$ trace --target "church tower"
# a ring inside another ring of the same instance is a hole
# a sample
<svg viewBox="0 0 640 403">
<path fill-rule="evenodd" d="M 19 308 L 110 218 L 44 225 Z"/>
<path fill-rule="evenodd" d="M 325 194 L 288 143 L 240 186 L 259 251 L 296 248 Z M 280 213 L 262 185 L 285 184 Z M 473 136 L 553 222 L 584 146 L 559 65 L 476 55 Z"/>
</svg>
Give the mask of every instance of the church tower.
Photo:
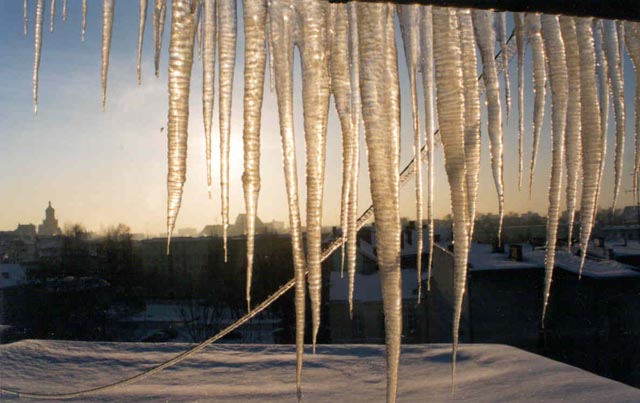
<svg viewBox="0 0 640 403">
<path fill-rule="evenodd" d="M 58 221 L 55 217 L 55 209 L 51 205 L 50 200 L 48 206 L 45 211 L 45 218 L 41 224 L 38 229 L 38 235 L 43 236 L 53 236 L 60 235 L 61 231 L 58 225 Z"/>
</svg>

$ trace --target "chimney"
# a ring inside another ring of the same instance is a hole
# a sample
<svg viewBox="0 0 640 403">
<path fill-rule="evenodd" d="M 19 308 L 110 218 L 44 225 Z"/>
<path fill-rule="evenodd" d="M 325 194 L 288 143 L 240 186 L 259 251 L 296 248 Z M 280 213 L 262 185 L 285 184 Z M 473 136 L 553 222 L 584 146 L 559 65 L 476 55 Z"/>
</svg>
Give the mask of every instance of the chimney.
<svg viewBox="0 0 640 403">
<path fill-rule="evenodd" d="M 523 260 L 523 249 L 521 244 L 513 244 L 509 246 L 509 258 L 514 261 L 522 262 Z"/>
</svg>

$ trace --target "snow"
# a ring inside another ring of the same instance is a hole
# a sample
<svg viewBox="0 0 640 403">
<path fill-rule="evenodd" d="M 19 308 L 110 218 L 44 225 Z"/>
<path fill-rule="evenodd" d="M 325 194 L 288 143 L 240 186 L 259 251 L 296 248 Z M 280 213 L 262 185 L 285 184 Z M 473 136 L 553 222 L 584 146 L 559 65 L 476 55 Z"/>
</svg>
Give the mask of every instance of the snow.
<svg viewBox="0 0 640 403">
<path fill-rule="evenodd" d="M 469 255 L 470 271 L 532 269 L 544 267 L 545 257 L 544 249 L 534 249 L 529 245 L 523 245 L 523 261 L 519 262 L 510 259 L 507 253 L 491 253 L 493 246 L 486 244 L 472 244 Z M 598 260 L 586 259 L 583 270 L 582 275 L 587 277 L 596 279 L 619 278 L 635 278 L 640 277 L 640 273 L 631 266 L 612 260 Z M 579 274 L 581 257 L 563 250 L 557 250 L 555 260 L 555 267 L 572 273 Z M 508 244 L 504 250 L 508 251 Z"/>
<path fill-rule="evenodd" d="M 402 346 L 398 401 L 409 402 L 424 401 L 427 393 L 430 401 L 518 402 L 561 401 L 602 402 L 627 402 L 640 400 L 640 390 L 592 374 L 515 348 L 502 345 L 461 345 L 458 358 L 457 388 L 453 400 L 451 396 L 450 361 L 450 346 L 443 344 Z M 294 378 L 295 348 L 291 345 L 218 345 L 210 347 L 182 364 L 135 384 L 72 400 L 86 402 L 109 401 L 195 401 L 238 402 L 293 401 L 295 397 L 295 382 Z M 102 385 L 142 371 L 185 350 L 189 344 L 96 343 L 28 340 L 0 346 L 0 383 L 2 387 L 34 392 L 58 393 Z M 385 385 L 384 345 L 318 345 L 318 355 L 307 355 L 305 372 L 307 380 L 304 397 L 308 402 L 377 402 L 383 400 Z M 0 401 L 18 401 L 15 397 L 0 392 Z"/>
<path fill-rule="evenodd" d="M 356 302 L 382 302 L 382 297 L 379 272 L 367 275 L 356 273 L 355 278 L 355 287 L 353 299 Z M 340 272 L 336 271 L 332 271 L 330 281 L 330 301 L 348 301 L 348 279 L 341 276 Z M 417 274 L 416 269 L 406 269 L 402 271 L 402 300 L 417 300 L 417 294 L 418 284 L 416 280 Z M 422 273 L 421 279 L 426 280 L 427 278 L 426 273 Z"/>
</svg>

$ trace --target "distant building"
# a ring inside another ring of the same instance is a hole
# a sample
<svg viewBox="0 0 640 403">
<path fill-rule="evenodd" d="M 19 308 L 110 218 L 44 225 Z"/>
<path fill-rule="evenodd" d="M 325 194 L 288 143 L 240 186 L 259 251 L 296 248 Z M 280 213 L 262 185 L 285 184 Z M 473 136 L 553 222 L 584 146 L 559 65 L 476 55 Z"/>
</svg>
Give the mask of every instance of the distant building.
<svg viewBox="0 0 640 403">
<path fill-rule="evenodd" d="M 51 205 L 51 201 L 45 211 L 46 216 L 42 224 L 38 228 L 38 235 L 43 236 L 54 236 L 61 235 L 61 231 L 58 225 L 58 221 L 55 216 L 55 209 Z"/>
<path fill-rule="evenodd" d="M 14 235 L 21 238 L 27 238 L 31 239 L 36 237 L 36 229 L 35 225 L 31 224 L 18 224 L 18 226 L 14 232 Z"/>
<path fill-rule="evenodd" d="M 256 216 L 255 225 L 255 230 L 256 234 L 275 233 L 284 233 L 284 222 L 276 221 L 275 220 L 270 223 L 265 224 L 260 218 Z M 228 226 L 228 237 L 242 236 L 246 235 L 246 214 L 238 214 L 234 223 Z M 221 237 L 223 234 L 223 225 L 206 225 L 198 236 L 203 237 Z"/>
<path fill-rule="evenodd" d="M 25 268 L 19 264 L 0 264 L 0 288 L 12 287 L 21 285 L 25 283 L 27 279 L 26 272 Z"/>
</svg>

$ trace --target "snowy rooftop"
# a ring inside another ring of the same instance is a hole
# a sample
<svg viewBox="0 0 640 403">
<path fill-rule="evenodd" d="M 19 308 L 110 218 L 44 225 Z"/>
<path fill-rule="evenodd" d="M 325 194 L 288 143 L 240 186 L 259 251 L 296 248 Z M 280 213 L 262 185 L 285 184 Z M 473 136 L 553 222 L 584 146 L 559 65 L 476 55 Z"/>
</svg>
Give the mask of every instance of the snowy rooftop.
<svg viewBox="0 0 640 403">
<path fill-rule="evenodd" d="M 355 280 L 354 301 L 361 302 L 373 302 L 382 301 L 379 271 L 368 275 L 356 273 Z M 348 275 L 345 270 L 343 279 L 340 276 L 340 272 L 331 271 L 330 301 L 348 301 Z M 406 269 L 402 271 L 402 295 L 404 300 L 411 299 L 417 299 L 417 274 L 415 269 Z M 426 272 L 422 272 L 422 279 L 426 281 L 427 277 Z"/>
<path fill-rule="evenodd" d="M 25 268 L 18 264 L 0 264 L 0 288 L 16 286 L 22 284 L 26 281 L 26 273 Z"/>
<path fill-rule="evenodd" d="M 469 254 L 469 261 L 472 271 L 491 270 L 520 269 L 540 268 L 544 267 L 545 250 L 541 249 L 534 249 L 529 245 L 523 244 L 523 261 L 519 262 L 510 259 L 508 254 L 508 246 L 504 248 L 507 252 L 503 253 L 492 253 L 492 246 L 487 244 L 482 244 L 474 243 Z M 600 260 L 586 259 L 582 274 L 587 277 L 594 278 L 640 277 L 640 273 L 632 266 L 606 259 Z M 556 257 L 555 267 L 575 273 L 579 273 L 580 261 L 580 257 L 563 250 L 557 250 Z"/>
<path fill-rule="evenodd" d="M 405 402 L 437 401 L 510 402 L 570 401 L 575 402 L 623 402 L 640 401 L 640 390 L 592 374 L 582 370 L 504 345 L 460 345 L 455 397 L 451 400 L 450 345 L 435 345 L 404 345 L 401 358 L 398 401 Z M 295 402 L 295 346 L 288 345 L 213 345 L 180 364 L 135 384 L 72 400 L 77 402 L 118 401 L 146 401 Z M 189 345 L 181 344 L 97 343 L 29 340 L 0 346 L 0 383 L 3 387 L 35 392 L 68 392 L 81 388 L 94 387 L 136 374 L 185 350 Z M 319 345 L 317 355 L 306 354 L 303 375 L 304 400 L 310 402 L 384 402 L 386 384 L 384 345 Z M 0 393 L 0 401 L 18 401 L 14 397 Z"/>
</svg>

